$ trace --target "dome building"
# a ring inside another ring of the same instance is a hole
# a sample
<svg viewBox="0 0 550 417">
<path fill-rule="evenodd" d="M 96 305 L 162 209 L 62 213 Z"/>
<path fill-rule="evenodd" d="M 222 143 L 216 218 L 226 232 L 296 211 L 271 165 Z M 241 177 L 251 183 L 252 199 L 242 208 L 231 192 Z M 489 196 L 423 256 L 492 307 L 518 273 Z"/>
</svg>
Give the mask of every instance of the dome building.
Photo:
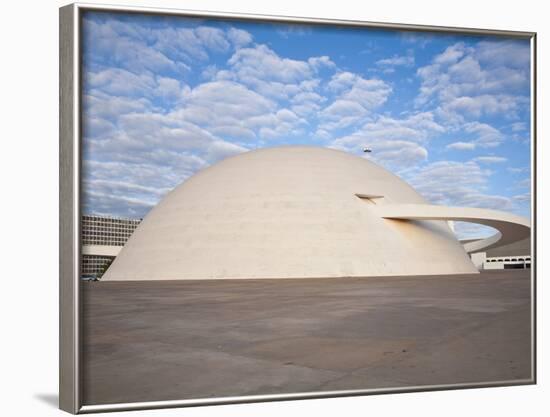
<svg viewBox="0 0 550 417">
<path fill-rule="evenodd" d="M 103 280 L 153 280 L 269 278 L 346 277 L 478 273 L 468 253 L 513 242 L 528 237 L 531 231 L 528 219 L 499 211 L 430 205 L 406 182 L 369 160 L 340 151 L 320 147 L 286 146 L 252 151 L 229 158 L 199 172 L 174 189 L 148 213 L 105 274 Z M 492 237 L 462 245 L 449 227 L 447 220 L 471 221 L 495 227 L 500 230 Z"/>
</svg>

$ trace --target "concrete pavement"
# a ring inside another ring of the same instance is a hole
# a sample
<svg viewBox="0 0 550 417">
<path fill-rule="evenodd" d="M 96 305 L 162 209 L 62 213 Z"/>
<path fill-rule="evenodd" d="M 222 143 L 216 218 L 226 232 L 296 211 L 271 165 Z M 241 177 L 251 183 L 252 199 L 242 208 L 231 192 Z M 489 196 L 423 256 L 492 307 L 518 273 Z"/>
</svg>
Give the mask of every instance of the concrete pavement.
<svg viewBox="0 0 550 417">
<path fill-rule="evenodd" d="M 85 405 L 96 404 L 322 391 L 530 379 L 531 341 L 529 270 L 485 271 L 478 275 L 426 276 L 409 277 L 254 280 L 140 281 L 83 283 L 83 396 Z"/>
</svg>

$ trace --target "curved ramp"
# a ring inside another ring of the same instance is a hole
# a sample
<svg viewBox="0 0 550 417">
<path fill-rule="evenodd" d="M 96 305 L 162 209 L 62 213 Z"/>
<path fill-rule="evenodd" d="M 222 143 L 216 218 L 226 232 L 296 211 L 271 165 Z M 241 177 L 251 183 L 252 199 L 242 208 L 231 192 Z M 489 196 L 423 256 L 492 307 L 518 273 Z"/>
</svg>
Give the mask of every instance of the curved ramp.
<svg viewBox="0 0 550 417">
<path fill-rule="evenodd" d="M 473 222 L 495 228 L 499 232 L 487 238 L 471 242 L 464 245 L 466 252 L 470 253 L 506 245 L 530 237 L 530 220 L 524 217 L 505 212 L 494 210 L 477 208 L 459 207 L 452 207 L 424 204 L 386 204 L 375 207 L 381 217 L 388 219 L 413 220 L 437 220 Z"/>
</svg>

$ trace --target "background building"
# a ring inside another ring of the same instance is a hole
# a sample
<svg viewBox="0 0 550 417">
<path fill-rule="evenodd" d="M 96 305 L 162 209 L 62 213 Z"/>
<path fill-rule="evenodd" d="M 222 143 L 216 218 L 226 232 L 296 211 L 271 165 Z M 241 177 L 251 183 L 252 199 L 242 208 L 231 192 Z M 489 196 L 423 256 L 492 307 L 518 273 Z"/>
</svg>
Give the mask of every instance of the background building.
<svg viewBox="0 0 550 417">
<path fill-rule="evenodd" d="M 472 261 L 478 269 L 527 269 L 531 267 L 531 244 L 530 239 L 523 239 L 523 240 L 482 252 L 472 253 L 471 255 Z M 462 241 L 462 243 L 472 242 L 472 240 Z"/>
<path fill-rule="evenodd" d="M 108 217 L 93 215 L 83 215 L 82 220 L 81 236 L 82 242 L 82 253 L 81 276 L 95 276 L 100 277 L 106 269 L 118 254 L 128 239 L 140 223 L 142 219 L 131 219 Z"/>
</svg>

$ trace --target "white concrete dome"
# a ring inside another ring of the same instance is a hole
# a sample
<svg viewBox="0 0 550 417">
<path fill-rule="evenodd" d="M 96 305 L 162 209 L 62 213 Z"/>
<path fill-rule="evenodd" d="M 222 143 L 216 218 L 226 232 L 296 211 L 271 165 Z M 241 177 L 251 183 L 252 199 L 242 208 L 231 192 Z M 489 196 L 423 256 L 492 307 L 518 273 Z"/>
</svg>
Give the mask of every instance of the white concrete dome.
<svg viewBox="0 0 550 417">
<path fill-rule="evenodd" d="M 401 220 L 384 218 L 379 212 L 380 208 L 403 204 L 426 205 L 425 200 L 403 180 L 370 161 L 344 152 L 318 147 L 286 146 L 252 151 L 229 158 L 201 171 L 174 189 L 146 216 L 104 276 L 104 280 L 168 280 L 191 279 L 336 277 L 476 273 L 477 269 L 444 220 Z"/>
</svg>

